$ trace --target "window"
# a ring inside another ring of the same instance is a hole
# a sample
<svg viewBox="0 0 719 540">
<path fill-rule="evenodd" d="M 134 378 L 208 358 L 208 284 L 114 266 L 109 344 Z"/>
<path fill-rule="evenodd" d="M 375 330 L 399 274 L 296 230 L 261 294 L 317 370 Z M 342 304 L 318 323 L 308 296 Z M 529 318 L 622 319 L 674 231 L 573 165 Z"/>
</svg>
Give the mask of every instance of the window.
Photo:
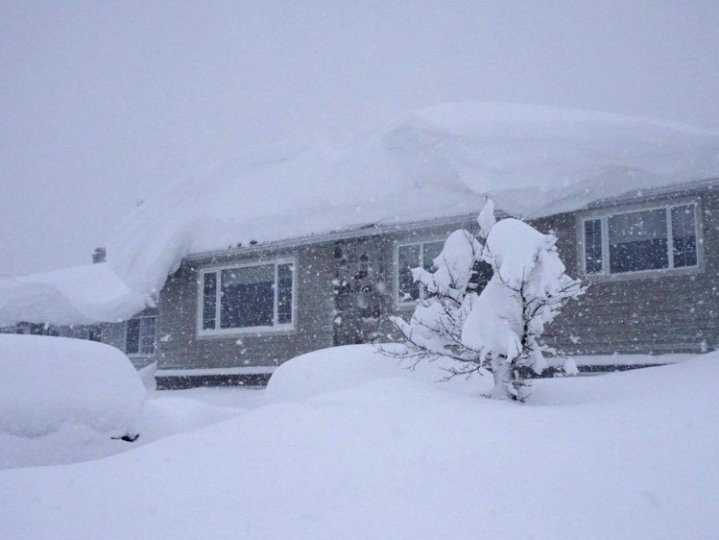
<svg viewBox="0 0 719 540">
<path fill-rule="evenodd" d="M 698 261 L 696 215 L 696 203 L 613 214 L 583 220 L 583 241 L 584 269 L 587 274 L 622 274 L 636 272 L 697 267 Z"/>
<path fill-rule="evenodd" d="M 201 275 L 200 289 L 202 293 L 201 298 L 201 317 L 200 326 L 201 332 L 230 332 L 243 329 L 274 328 L 278 329 L 291 327 L 293 320 L 293 297 L 294 263 L 287 261 L 279 261 L 268 264 L 261 264 L 204 271 Z"/>
<path fill-rule="evenodd" d="M 585 269 L 588 274 L 597 273 L 601 272 L 602 268 L 602 240 L 601 225 L 602 221 L 598 219 L 584 221 L 584 236 L 585 258 Z"/>
<path fill-rule="evenodd" d="M 71 326 L 68 331 L 66 337 L 69 337 L 77 339 L 87 340 L 101 342 L 101 327 L 98 325 L 91 325 L 89 326 Z"/>
<path fill-rule="evenodd" d="M 412 268 L 422 267 L 429 272 L 434 270 L 434 260 L 441 252 L 444 245 L 443 241 L 428 242 L 402 245 L 397 246 L 397 298 L 399 303 L 410 303 L 421 297 L 423 293 L 419 283 L 414 282 L 411 271 Z"/>
<path fill-rule="evenodd" d="M 91 341 L 102 342 L 102 330 L 101 326 L 97 325 L 93 325 L 88 328 L 88 339 Z"/>
<path fill-rule="evenodd" d="M 127 321 L 126 328 L 125 353 L 133 355 L 153 355 L 155 351 L 155 337 L 156 317 L 152 316 L 145 316 L 131 319 Z"/>
</svg>

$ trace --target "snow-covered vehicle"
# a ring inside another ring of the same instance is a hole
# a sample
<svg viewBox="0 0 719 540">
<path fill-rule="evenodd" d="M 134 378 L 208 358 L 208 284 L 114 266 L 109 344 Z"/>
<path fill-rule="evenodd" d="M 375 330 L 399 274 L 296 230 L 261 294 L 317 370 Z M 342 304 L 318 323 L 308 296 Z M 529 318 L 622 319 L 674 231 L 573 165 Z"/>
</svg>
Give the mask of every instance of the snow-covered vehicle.
<svg viewBox="0 0 719 540">
<path fill-rule="evenodd" d="M 134 439 L 137 435 L 135 424 L 143 410 L 146 392 L 140 377 L 125 354 L 111 346 L 90 341 L 53 337 L 25 335 L 0 335 L 0 412 L 0 432 L 21 437 L 41 437 L 70 426 L 80 426 L 117 438 Z"/>
</svg>

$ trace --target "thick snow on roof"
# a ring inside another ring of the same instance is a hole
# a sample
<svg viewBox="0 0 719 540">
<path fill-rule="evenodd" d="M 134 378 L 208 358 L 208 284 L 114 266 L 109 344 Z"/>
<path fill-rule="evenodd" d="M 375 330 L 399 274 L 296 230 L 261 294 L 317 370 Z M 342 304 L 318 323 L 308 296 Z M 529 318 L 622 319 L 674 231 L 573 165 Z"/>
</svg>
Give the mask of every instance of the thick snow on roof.
<svg viewBox="0 0 719 540">
<path fill-rule="evenodd" d="M 131 289 L 105 263 L 80 266 L 46 273 L 0 280 L 0 326 L 9 325 L 22 321 L 58 324 L 83 324 L 104 321 L 118 321 L 132 316 L 146 307 L 145 296 Z"/>
<path fill-rule="evenodd" d="M 220 162 L 200 177 L 174 185 L 136 209 L 116 229 L 108 245 L 108 266 L 134 291 L 146 298 L 160 290 L 166 278 L 187 254 L 218 250 L 254 241 L 262 243 L 355 228 L 371 224 L 389 224 L 479 212 L 488 194 L 501 210 L 528 217 L 576 209 L 596 199 L 617 195 L 628 191 L 719 176 L 719 133 L 670 123 L 591 112 L 539 106 L 465 103 L 435 106 L 390 124 L 362 142 L 343 148 L 321 146 Z"/>
<path fill-rule="evenodd" d="M 493 196 L 501 210 L 529 217 L 576 209 L 596 199 L 619 194 L 631 189 L 648 188 L 719 175 L 719 133 L 684 126 L 601 113 L 534 106 L 466 103 L 442 105 L 427 109 L 385 127 L 364 141 L 342 150 L 323 147 L 222 163 L 200 179 L 186 182 L 136 209 L 118 229 L 108 249 L 109 264 L 134 288 L 145 291 L 160 288 L 167 274 L 185 254 L 223 249 L 253 240 L 265 242 L 352 228 L 370 224 L 386 224 L 479 212 L 487 195 Z"/>
</svg>

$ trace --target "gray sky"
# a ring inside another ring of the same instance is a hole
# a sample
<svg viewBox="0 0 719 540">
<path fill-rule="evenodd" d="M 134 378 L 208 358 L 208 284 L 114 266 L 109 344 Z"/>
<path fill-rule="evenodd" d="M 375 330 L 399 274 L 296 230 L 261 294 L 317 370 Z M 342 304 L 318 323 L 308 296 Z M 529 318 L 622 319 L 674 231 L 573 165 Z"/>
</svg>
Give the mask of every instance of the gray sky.
<svg viewBox="0 0 719 540">
<path fill-rule="evenodd" d="M 0 0 L 0 274 L 20 274 L 88 262 L 93 247 L 104 243 L 112 227 L 142 199 L 172 180 L 199 173 L 215 161 L 281 140 L 342 140 L 411 111 L 437 102 L 470 100 L 538 103 L 655 117 L 704 126 L 719 126 L 719 1 L 617 1 L 518 2 L 299 2 L 249 1 L 203 2 L 53 2 Z"/>
</svg>

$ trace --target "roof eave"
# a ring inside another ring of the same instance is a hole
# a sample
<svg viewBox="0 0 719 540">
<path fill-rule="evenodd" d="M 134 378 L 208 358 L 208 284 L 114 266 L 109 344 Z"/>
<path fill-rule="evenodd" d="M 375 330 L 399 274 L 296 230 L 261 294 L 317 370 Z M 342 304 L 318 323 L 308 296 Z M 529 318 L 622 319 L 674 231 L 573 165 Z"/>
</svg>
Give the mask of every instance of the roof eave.
<svg viewBox="0 0 719 540">
<path fill-rule="evenodd" d="M 417 220 L 399 223 L 385 224 L 377 223 L 352 229 L 279 240 L 247 246 L 234 247 L 229 249 L 208 251 L 189 254 L 185 258 L 186 262 L 238 255 L 247 255 L 272 250 L 310 245 L 370 236 L 379 236 L 390 233 L 405 230 L 418 229 L 431 226 L 439 226 L 471 221 L 476 218 L 476 213 L 423 220 Z"/>
</svg>

